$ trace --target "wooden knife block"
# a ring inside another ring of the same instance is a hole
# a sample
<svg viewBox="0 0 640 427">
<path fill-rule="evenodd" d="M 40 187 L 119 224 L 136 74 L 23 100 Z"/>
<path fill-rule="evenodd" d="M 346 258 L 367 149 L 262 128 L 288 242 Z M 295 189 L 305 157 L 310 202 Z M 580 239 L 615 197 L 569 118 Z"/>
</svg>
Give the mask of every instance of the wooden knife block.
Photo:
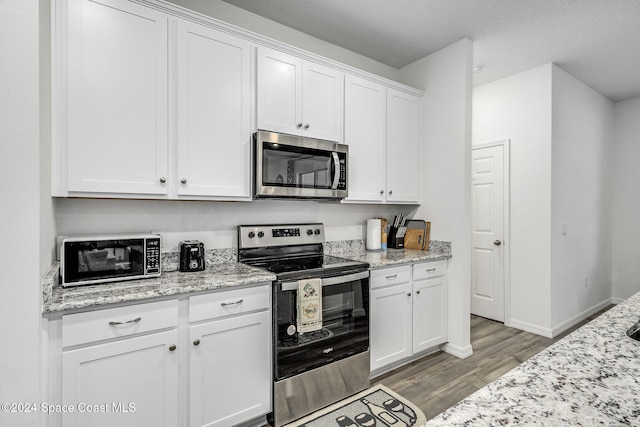
<svg viewBox="0 0 640 427">
<path fill-rule="evenodd" d="M 404 239 L 404 248 L 407 249 L 422 250 L 429 251 L 430 229 L 430 223 L 422 220 L 409 220 L 407 223 L 407 228 Z"/>
</svg>

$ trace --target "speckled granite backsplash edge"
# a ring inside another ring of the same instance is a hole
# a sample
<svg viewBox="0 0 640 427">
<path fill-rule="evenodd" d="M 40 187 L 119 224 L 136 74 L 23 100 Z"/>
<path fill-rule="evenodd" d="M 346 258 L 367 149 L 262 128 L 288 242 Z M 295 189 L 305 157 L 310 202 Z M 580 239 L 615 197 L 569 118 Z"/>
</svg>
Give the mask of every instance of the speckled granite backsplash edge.
<svg viewBox="0 0 640 427">
<path fill-rule="evenodd" d="M 347 240 L 345 241 L 339 241 L 325 242 L 324 247 L 324 252 L 336 256 L 349 257 L 349 254 L 361 254 L 367 251 L 363 240 Z M 60 286 L 60 262 L 56 261 L 41 280 L 42 298 L 43 305 L 46 305 L 52 301 L 54 287 Z M 224 248 L 222 249 L 205 249 L 205 258 L 207 269 L 211 266 L 218 266 L 221 264 L 237 261 L 237 248 Z M 177 271 L 179 267 L 179 252 L 166 252 L 161 254 L 162 271 L 165 273 Z M 429 250 L 434 252 L 451 253 L 451 243 L 449 242 L 431 240 L 429 244 Z"/>
</svg>

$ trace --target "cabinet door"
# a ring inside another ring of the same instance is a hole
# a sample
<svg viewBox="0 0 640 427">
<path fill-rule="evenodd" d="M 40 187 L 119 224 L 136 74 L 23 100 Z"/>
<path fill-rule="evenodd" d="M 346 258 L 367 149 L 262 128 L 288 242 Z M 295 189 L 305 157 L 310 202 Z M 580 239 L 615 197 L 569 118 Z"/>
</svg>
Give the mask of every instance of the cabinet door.
<svg viewBox="0 0 640 427">
<path fill-rule="evenodd" d="M 179 21 L 178 34 L 178 158 L 177 195 L 202 196 L 214 196 L 235 198 L 250 197 L 250 143 L 251 139 L 250 118 L 250 53 L 251 45 L 246 41 L 191 22 Z"/>
<path fill-rule="evenodd" d="M 446 316 L 447 298 L 446 294 L 447 290 L 445 278 L 441 277 L 439 278 L 415 281 L 413 284 L 413 352 L 416 353 L 446 342 Z"/>
<path fill-rule="evenodd" d="M 420 164 L 420 109 L 420 98 L 415 96 L 394 90 L 388 88 L 387 97 L 387 172 L 386 201 L 391 202 L 398 202 L 415 203 L 419 202 Z"/>
<path fill-rule="evenodd" d="M 411 309 L 411 283 L 404 284 L 371 291 L 370 306 L 371 313 L 370 338 L 371 370 L 374 371 L 412 355 L 411 330 L 412 326 Z"/>
<path fill-rule="evenodd" d="M 344 141 L 349 147 L 348 187 L 349 193 L 348 201 L 382 202 L 384 198 L 385 178 L 385 140 L 386 118 L 386 90 L 384 86 L 355 77 L 347 75 L 345 79 L 345 98 Z"/>
<path fill-rule="evenodd" d="M 157 11 L 123 0 L 73 0 L 68 3 L 67 85 L 66 158 L 68 192 L 148 194 L 167 194 L 167 189 L 163 177 L 167 177 L 167 16 Z"/>
<path fill-rule="evenodd" d="M 229 426 L 239 424 L 271 412 L 272 366 L 271 343 L 271 316 L 269 310 L 250 314 L 219 320 L 190 327 L 191 354 L 190 361 L 190 426 Z"/>
<path fill-rule="evenodd" d="M 343 74 L 336 70 L 310 62 L 306 61 L 303 64 L 303 134 L 309 137 L 340 142 L 342 141 L 343 105 Z"/>
<path fill-rule="evenodd" d="M 178 344 L 178 331 L 175 330 L 133 338 L 62 352 L 62 404 L 73 405 L 75 411 L 63 413 L 63 425 L 71 427 L 76 426 L 108 427 L 117 426 L 162 426 L 173 427 L 179 424 L 178 419 L 179 386 L 178 371 L 178 350 L 171 351 L 170 346 Z"/>
<path fill-rule="evenodd" d="M 258 52 L 257 103 L 257 125 L 259 129 L 298 135 L 302 133 L 302 80 L 303 76 L 301 59 L 271 49 L 260 47 Z"/>
</svg>

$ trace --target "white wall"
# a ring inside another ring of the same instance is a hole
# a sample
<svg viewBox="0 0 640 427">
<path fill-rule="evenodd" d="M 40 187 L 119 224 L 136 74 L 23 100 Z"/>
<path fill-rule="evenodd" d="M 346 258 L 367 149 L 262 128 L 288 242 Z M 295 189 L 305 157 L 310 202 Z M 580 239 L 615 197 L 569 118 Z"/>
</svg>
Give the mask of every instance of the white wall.
<svg viewBox="0 0 640 427">
<path fill-rule="evenodd" d="M 548 334 L 551 327 L 550 287 L 551 267 L 550 241 L 551 215 L 551 115 L 552 65 L 548 64 L 473 89 L 473 143 L 478 144 L 498 140 L 510 139 L 511 160 L 510 229 L 511 242 L 504 242 L 510 253 L 510 317 L 506 319 L 506 324 L 541 334 Z"/>
<path fill-rule="evenodd" d="M 0 402 L 42 402 L 41 393 L 40 280 L 44 265 L 50 265 L 50 259 L 41 260 L 41 217 L 51 218 L 50 208 L 41 206 L 40 158 L 39 71 L 39 33 L 40 5 L 37 1 L 3 0 L 0 4 L 0 56 L 2 63 L 0 70 L 0 130 L 2 136 L 0 162 L 0 192 L 3 207 L 0 211 L 0 270 L 2 274 L 0 285 L 0 334 L 3 350 L 0 354 Z M 11 414 L 0 412 L 0 424 L 4 426 L 33 426 L 39 423 L 40 413 L 21 413 Z"/>
<path fill-rule="evenodd" d="M 506 324 L 546 336 L 554 336 L 611 302 L 612 240 L 611 182 L 614 103 L 551 63 L 531 70 L 475 88 L 473 104 L 473 142 L 478 143 L 507 138 L 511 140 L 510 179 L 510 228 L 511 242 L 505 242 L 510 252 L 509 306 Z"/>
<path fill-rule="evenodd" d="M 611 171 L 614 180 L 613 191 L 613 295 L 615 300 L 624 299 L 640 291 L 640 181 L 640 98 L 617 102 L 615 106 L 615 166 Z"/>
<path fill-rule="evenodd" d="M 561 69 L 553 65 L 553 92 L 551 223 L 551 326 L 559 331 L 611 302 L 612 253 L 612 200 L 611 178 L 613 151 L 613 123 L 614 103 Z M 562 233 L 563 224 L 566 225 L 566 234 Z"/>
<path fill-rule="evenodd" d="M 395 81 L 398 79 L 398 70 L 369 58 L 321 40 L 304 33 L 278 23 L 219 0 L 168 0 L 169 2 L 217 19 L 264 36 L 342 63 Z"/>
<path fill-rule="evenodd" d="M 464 39 L 444 49 L 405 67 L 400 70 L 404 83 L 425 90 L 422 108 L 423 129 L 422 134 L 423 143 L 422 194 L 423 203 L 418 209 L 415 216 L 432 222 L 431 239 L 452 241 L 452 258 L 449 268 L 449 333 L 447 351 L 460 357 L 466 357 L 472 353 L 469 334 L 471 245 L 470 180 L 471 118 L 471 75 L 473 46 L 471 41 Z"/>
<path fill-rule="evenodd" d="M 279 223 L 290 222 L 323 222 L 327 228 L 327 240 L 362 239 L 367 218 L 382 217 L 392 219 L 394 214 L 401 212 L 408 214 L 416 207 L 412 206 L 353 205 L 312 201 L 260 200 L 252 202 L 213 202 L 133 200 L 66 199 L 55 199 L 57 229 L 60 235 L 103 233 L 144 232 L 150 231 L 163 233 L 190 233 L 189 238 L 199 238 L 198 233 L 214 236 L 207 248 L 225 248 L 237 246 L 236 226 L 242 224 Z M 168 247 L 164 250 L 176 249 Z"/>
</svg>

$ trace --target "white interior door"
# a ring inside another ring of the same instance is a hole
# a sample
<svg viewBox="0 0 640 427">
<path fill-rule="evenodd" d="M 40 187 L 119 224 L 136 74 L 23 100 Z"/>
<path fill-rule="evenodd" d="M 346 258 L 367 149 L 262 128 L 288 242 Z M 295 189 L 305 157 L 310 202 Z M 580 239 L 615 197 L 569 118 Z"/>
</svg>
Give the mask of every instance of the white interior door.
<svg viewBox="0 0 640 427">
<path fill-rule="evenodd" d="M 505 318 L 505 246 L 508 242 L 504 242 L 505 228 L 505 210 L 507 193 L 505 183 L 507 179 L 505 164 L 505 145 L 500 143 L 495 145 L 474 148 L 472 152 L 472 265 L 471 296 L 471 313 L 480 316 L 503 322 Z"/>
</svg>

